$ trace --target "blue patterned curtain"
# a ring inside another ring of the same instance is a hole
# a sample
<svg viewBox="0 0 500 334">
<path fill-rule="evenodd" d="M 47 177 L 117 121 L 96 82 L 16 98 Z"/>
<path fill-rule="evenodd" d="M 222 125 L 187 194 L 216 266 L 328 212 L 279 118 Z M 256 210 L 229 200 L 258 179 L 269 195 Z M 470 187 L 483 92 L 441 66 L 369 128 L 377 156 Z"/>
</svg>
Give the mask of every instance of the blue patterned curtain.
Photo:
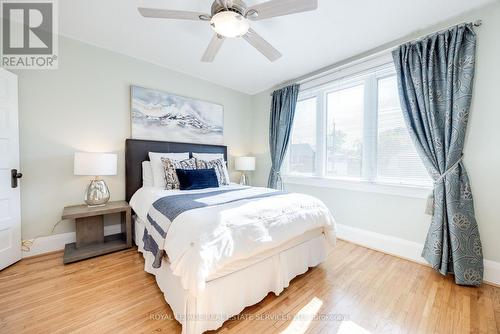
<svg viewBox="0 0 500 334">
<path fill-rule="evenodd" d="M 268 187 L 279 189 L 283 188 L 280 172 L 282 165 L 289 143 L 298 96 L 300 85 L 294 84 L 273 92 L 270 117 L 269 140 L 272 165 L 268 181 Z"/>
<path fill-rule="evenodd" d="M 468 176 L 462 159 L 462 155 L 472 95 L 472 90 L 475 65 L 476 37 L 471 24 L 462 24 L 446 31 L 435 34 L 418 41 L 404 44 L 392 53 L 396 66 L 401 104 L 407 127 L 418 151 L 429 173 L 434 180 L 434 190 L 433 215 L 422 255 L 440 274 L 454 273 L 457 285 L 480 285 L 483 277 L 483 262 L 481 241 L 474 213 L 473 199 Z"/>
</svg>

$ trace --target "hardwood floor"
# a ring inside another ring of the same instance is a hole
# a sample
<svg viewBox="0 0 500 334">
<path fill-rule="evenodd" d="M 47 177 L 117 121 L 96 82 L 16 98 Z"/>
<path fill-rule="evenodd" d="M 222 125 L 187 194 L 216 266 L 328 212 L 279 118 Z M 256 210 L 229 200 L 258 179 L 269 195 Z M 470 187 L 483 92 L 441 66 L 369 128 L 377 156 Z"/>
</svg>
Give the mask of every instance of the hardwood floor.
<svg viewBox="0 0 500 334">
<path fill-rule="evenodd" d="M 484 285 L 478 289 L 456 286 L 450 278 L 445 278 L 426 267 L 349 243 L 340 241 L 325 263 L 294 279 L 289 287 L 278 297 L 271 294 L 258 304 L 247 308 L 235 319 L 227 321 L 217 333 L 434 333 L 496 333 L 500 331 L 500 288 Z M 143 263 L 142 256 L 132 249 L 64 266 L 62 262 L 62 252 L 24 260 L 0 272 L 0 333 L 147 333 L 151 332 L 180 333 L 180 325 L 172 318 L 172 314 L 152 276 L 142 271 Z"/>
</svg>

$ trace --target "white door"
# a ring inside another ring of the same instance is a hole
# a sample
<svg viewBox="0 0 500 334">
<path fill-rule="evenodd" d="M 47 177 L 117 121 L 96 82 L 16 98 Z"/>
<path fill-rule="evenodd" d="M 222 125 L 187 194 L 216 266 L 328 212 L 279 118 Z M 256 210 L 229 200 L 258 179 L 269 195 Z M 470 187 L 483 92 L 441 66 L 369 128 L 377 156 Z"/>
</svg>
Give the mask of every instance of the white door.
<svg viewBox="0 0 500 334">
<path fill-rule="evenodd" d="M 20 203 L 20 190 L 17 178 L 22 175 L 13 175 L 14 170 L 19 170 L 19 142 L 18 119 L 18 95 L 17 76 L 1 68 L 0 69 L 0 270 L 21 259 L 22 255 L 21 246 L 21 226 Z"/>
</svg>

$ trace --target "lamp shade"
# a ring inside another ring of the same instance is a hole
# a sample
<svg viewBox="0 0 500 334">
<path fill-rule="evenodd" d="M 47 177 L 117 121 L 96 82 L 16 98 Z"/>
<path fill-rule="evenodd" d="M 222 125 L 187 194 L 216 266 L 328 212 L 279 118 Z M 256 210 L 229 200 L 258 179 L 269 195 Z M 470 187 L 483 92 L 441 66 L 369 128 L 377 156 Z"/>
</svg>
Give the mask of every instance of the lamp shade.
<svg viewBox="0 0 500 334">
<path fill-rule="evenodd" d="M 98 153 L 76 152 L 74 155 L 74 175 L 102 176 L 111 175 L 116 175 L 117 171 L 117 154 L 109 153 Z"/>
<path fill-rule="evenodd" d="M 241 171 L 251 171 L 255 170 L 255 157 L 237 157 L 235 161 L 235 169 Z"/>
</svg>

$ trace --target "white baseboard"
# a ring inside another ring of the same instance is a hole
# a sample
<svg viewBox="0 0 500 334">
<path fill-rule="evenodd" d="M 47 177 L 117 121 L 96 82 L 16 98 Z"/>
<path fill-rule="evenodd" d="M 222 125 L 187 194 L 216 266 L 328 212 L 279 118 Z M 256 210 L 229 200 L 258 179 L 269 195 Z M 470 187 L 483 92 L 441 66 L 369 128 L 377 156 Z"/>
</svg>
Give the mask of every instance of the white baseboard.
<svg viewBox="0 0 500 334">
<path fill-rule="evenodd" d="M 421 244 L 403 239 L 378 233 L 369 231 L 340 224 L 337 224 L 337 232 L 339 238 L 376 250 L 426 265 L 426 261 L 420 255 L 423 248 Z"/>
<path fill-rule="evenodd" d="M 338 238 L 369 248 L 425 265 L 429 265 L 421 256 L 421 252 L 423 248 L 423 244 L 392 236 L 390 236 L 345 225 L 337 224 L 337 234 Z M 484 282 L 499 286 L 500 284 L 500 263 L 484 259 Z"/>
<path fill-rule="evenodd" d="M 500 263 L 498 262 L 493 261 L 489 260 L 484 260 L 484 278 L 483 278 L 485 282 L 498 286 L 500 286 Z"/>
<path fill-rule="evenodd" d="M 75 242 L 76 239 L 75 232 L 70 232 L 66 233 L 56 234 L 48 236 L 36 238 L 31 246 L 29 251 L 23 252 L 23 258 L 30 257 L 46 253 L 63 250 L 68 242 L 69 243 Z M 121 224 L 114 224 L 112 225 L 104 225 L 104 236 L 120 233 L 121 229 Z"/>
</svg>

